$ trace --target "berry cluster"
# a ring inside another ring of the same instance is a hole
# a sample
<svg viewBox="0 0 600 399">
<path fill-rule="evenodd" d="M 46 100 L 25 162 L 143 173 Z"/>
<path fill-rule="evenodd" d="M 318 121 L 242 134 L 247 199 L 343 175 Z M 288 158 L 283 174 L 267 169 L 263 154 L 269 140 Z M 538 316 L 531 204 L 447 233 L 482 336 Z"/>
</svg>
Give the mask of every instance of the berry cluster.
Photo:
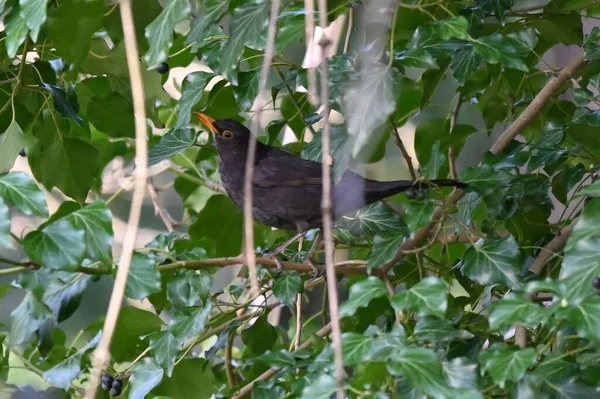
<svg viewBox="0 0 600 399">
<path fill-rule="evenodd" d="M 110 374 L 104 373 L 101 378 L 101 385 L 102 389 L 109 391 L 110 395 L 117 397 L 122 393 L 123 384 L 122 380 L 117 378 L 113 378 Z"/>
<path fill-rule="evenodd" d="M 597 277 L 593 279 L 592 284 L 593 286 L 600 295 L 600 277 Z"/>
</svg>

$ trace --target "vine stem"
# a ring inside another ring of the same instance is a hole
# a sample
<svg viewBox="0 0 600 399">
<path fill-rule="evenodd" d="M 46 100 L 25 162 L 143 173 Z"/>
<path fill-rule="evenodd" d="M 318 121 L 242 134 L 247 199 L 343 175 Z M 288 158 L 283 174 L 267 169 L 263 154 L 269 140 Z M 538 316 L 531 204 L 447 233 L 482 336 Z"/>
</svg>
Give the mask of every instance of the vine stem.
<svg viewBox="0 0 600 399">
<path fill-rule="evenodd" d="M 245 168 L 244 189 L 244 258 L 249 270 L 251 286 L 251 296 L 259 292 L 259 286 L 256 268 L 256 260 L 254 244 L 253 217 L 253 186 L 254 166 L 257 141 L 257 136 L 263 104 L 263 93 L 265 89 L 273 56 L 274 48 L 274 42 L 277 26 L 277 21 L 280 4 L 280 0 L 272 0 L 267 35 L 267 41 L 262 66 L 259 77 L 258 95 L 255 104 L 257 110 L 251 122 L 251 131 L 253 134 L 248 143 L 248 151 Z"/>
<path fill-rule="evenodd" d="M 331 43 L 326 34 L 327 22 L 327 0 L 318 0 L 319 22 L 322 31 L 322 35 L 318 43 L 321 49 L 323 61 L 321 65 L 321 98 L 323 110 L 322 139 L 322 199 L 321 203 L 322 215 L 322 234 L 324 243 L 327 284 L 329 295 L 328 299 L 330 315 L 331 337 L 334 354 L 335 376 L 337 399 L 344 399 L 344 373 L 343 364 L 340 319 L 338 309 L 338 299 L 336 274 L 333 255 L 334 247 L 332 236 L 332 219 L 330 150 L 331 151 L 329 118 L 330 110 L 329 104 L 327 51 Z"/>
<path fill-rule="evenodd" d="M 120 260 L 100 342 L 94 352 L 93 361 L 93 368 L 90 378 L 90 383 L 85 396 L 89 399 L 95 398 L 102 370 L 110 359 L 110 346 L 118 318 L 121 305 L 123 300 L 126 284 L 135 244 L 147 180 L 148 149 L 146 138 L 146 115 L 144 103 L 144 92 L 139 62 L 139 56 L 132 13 L 131 0 L 120 0 L 119 5 L 126 52 L 126 56 L 131 84 L 135 118 L 135 145 L 136 151 L 135 158 L 136 174 L 130 212 Z"/>
</svg>

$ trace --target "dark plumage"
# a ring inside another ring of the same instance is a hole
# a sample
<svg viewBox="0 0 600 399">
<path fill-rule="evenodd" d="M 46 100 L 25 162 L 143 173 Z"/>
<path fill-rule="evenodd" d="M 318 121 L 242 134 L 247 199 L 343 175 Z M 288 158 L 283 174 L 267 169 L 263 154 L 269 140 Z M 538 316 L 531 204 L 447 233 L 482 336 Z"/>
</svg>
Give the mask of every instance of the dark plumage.
<svg viewBox="0 0 600 399">
<path fill-rule="evenodd" d="M 283 150 L 257 142 L 256 159 L 254 169 L 253 209 L 254 219 L 263 224 L 281 229 L 292 229 L 302 232 L 321 225 L 321 198 L 322 194 L 321 163 L 302 159 Z M 214 135 L 219 156 L 219 171 L 224 188 L 237 206 L 243 209 L 243 192 L 245 168 L 250 131 L 244 126 L 233 120 L 215 120 L 201 113 L 195 113 L 199 120 L 211 130 Z M 339 183 L 332 187 L 332 199 L 334 219 L 369 204 L 406 190 L 426 184 L 409 181 L 395 181 L 383 182 L 366 179 L 351 171 L 346 171 Z M 453 186 L 464 187 L 462 183 L 452 180 L 434 180 L 429 183 L 440 186 Z"/>
</svg>

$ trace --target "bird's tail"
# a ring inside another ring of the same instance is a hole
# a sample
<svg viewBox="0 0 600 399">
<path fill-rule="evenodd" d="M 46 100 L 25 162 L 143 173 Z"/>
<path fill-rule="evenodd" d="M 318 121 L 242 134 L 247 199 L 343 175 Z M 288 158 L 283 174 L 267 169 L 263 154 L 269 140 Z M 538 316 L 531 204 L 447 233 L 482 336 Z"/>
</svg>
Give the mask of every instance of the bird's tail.
<svg viewBox="0 0 600 399">
<path fill-rule="evenodd" d="M 365 193 L 367 194 L 366 203 L 374 202 L 393 195 L 410 190 L 415 190 L 417 191 L 437 187 L 454 187 L 463 188 L 467 187 L 467 184 L 454 180 L 448 179 L 433 179 L 435 180 L 425 181 L 421 180 L 417 181 L 409 181 L 405 180 L 397 181 L 381 182 L 370 180 L 366 181 Z"/>
</svg>

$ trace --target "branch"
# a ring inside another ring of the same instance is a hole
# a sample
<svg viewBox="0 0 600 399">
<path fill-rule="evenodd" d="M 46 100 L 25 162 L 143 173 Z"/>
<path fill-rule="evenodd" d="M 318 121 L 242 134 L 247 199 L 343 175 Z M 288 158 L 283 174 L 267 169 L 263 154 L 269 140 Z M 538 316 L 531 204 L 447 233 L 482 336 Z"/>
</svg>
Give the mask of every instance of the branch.
<svg viewBox="0 0 600 399">
<path fill-rule="evenodd" d="M 550 79 L 527 107 L 515 121 L 505 130 L 492 147 L 490 151 L 493 153 L 501 153 L 512 141 L 539 113 L 542 108 L 561 87 L 564 83 L 570 80 L 577 71 L 588 63 L 585 61 L 583 52 L 568 65 L 557 75 Z M 445 209 L 455 205 L 465 194 L 464 190 L 455 189 L 445 201 L 442 205 L 436 208 L 429 223 L 425 226 L 416 232 L 414 236 L 403 243 L 392 260 L 387 263 L 380 266 L 383 271 L 387 273 L 405 254 L 405 252 L 417 248 L 421 241 L 428 237 L 430 232 L 443 215 Z"/>
<path fill-rule="evenodd" d="M 322 35 L 318 43 L 321 49 L 323 60 L 321 71 L 321 98 L 323 110 L 323 120 L 321 141 L 322 149 L 322 200 L 321 204 L 322 214 L 322 234 L 324 243 L 327 284 L 329 295 L 328 301 L 330 313 L 335 370 L 335 380 L 337 391 L 337 399 L 344 399 L 344 376 L 340 321 L 338 309 L 338 301 L 336 273 L 334 265 L 334 245 L 332 237 L 332 229 L 331 174 L 330 155 L 331 151 L 329 117 L 330 113 L 328 83 L 328 66 L 327 51 L 331 43 L 326 34 L 327 22 L 327 0 L 318 0 L 319 22 L 322 31 Z"/>
<path fill-rule="evenodd" d="M 305 10 L 306 11 L 305 18 L 305 35 L 306 47 L 308 48 L 313 39 L 315 29 L 314 14 L 314 0 L 304 0 Z M 318 103 L 316 79 L 316 68 L 307 68 L 308 89 L 308 98 L 312 105 Z"/>
<path fill-rule="evenodd" d="M 166 211 L 163 207 L 159 200 L 157 191 L 151 182 L 147 182 L 147 189 L 154 206 L 155 210 L 155 214 L 160 218 L 167 229 L 168 232 L 174 232 L 174 227 L 170 217 Z"/>
<path fill-rule="evenodd" d="M 459 114 L 462 103 L 462 98 L 460 94 L 459 94 L 454 108 L 451 115 L 450 119 L 449 134 L 451 134 L 455 127 L 457 123 L 458 114 Z M 451 179 L 455 180 L 457 179 L 455 159 L 454 149 L 451 146 L 448 150 L 448 155 L 449 171 Z"/>
<path fill-rule="evenodd" d="M 239 399 L 250 393 L 254 384 L 258 382 L 267 380 L 277 373 L 278 369 L 270 368 L 265 372 L 248 384 L 238 391 L 231 399 Z M 329 323 L 317 332 L 316 331 L 315 335 L 322 338 L 328 334 L 332 329 L 332 323 Z M 310 338 L 305 341 L 305 342 L 298 346 L 298 349 L 292 353 L 305 349 L 309 348 L 312 343 Z"/>
<path fill-rule="evenodd" d="M 280 4 L 280 0 L 272 0 L 267 35 L 267 42 L 259 78 L 258 95 L 256 101 L 256 112 L 251 123 L 251 131 L 253 135 L 250 139 L 248 145 L 248 151 L 245 168 L 244 189 L 244 250 L 245 260 L 249 270 L 251 285 L 251 294 L 259 292 L 259 286 L 256 269 L 254 241 L 253 208 L 253 182 L 257 135 L 259 126 L 260 118 L 263 106 L 263 93 L 265 89 L 273 56 L 278 14 Z"/>
<path fill-rule="evenodd" d="M 392 121 L 393 132 L 392 136 L 396 144 L 399 148 L 403 157 L 404 157 L 406 163 L 413 181 L 416 181 L 417 179 L 416 173 L 412 161 L 412 159 L 408 153 L 399 135 L 398 128 L 395 123 Z"/>
<path fill-rule="evenodd" d="M 131 83 L 135 117 L 136 152 L 135 156 L 136 176 L 128 223 L 123 245 L 122 253 L 103 329 L 102 337 L 94 353 L 93 368 L 90 378 L 90 383 L 85 397 L 91 399 L 95 398 L 102 370 L 108 362 L 110 357 L 109 349 L 123 299 L 126 284 L 135 243 L 147 179 L 148 151 L 146 137 L 146 115 L 144 103 L 144 92 L 139 64 L 139 56 L 137 48 L 134 24 L 130 0 L 120 0 L 121 21 L 123 30 L 127 62 Z"/>
</svg>

